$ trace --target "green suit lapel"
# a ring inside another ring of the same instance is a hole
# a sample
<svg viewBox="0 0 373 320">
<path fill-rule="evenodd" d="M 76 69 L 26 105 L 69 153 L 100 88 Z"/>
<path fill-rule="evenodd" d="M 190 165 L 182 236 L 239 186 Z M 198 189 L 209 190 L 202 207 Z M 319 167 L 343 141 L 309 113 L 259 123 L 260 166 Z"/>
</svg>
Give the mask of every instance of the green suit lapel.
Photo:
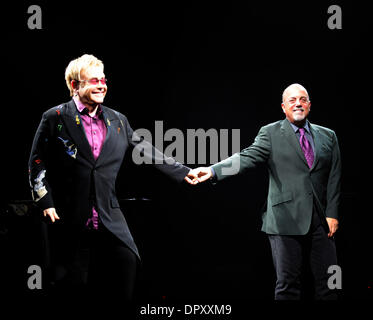
<svg viewBox="0 0 373 320">
<path fill-rule="evenodd" d="M 318 129 L 309 123 L 310 130 L 314 141 L 314 161 L 312 166 L 311 169 L 312 170 L 315 168 L 319 160 L 320 156 L 321 149 L 322 143 L 322 137 Z"/>
<path fill-rule="evenodd" d="M 292 127 L 291 126 L 289 121 L 286 119 L 282 122 L 281 131 L 283 135 L 286 140 L 296 152 L 296 153 L 308 167 L 307 161 L 301 148 L 300 144 Z M 319 131 L 317 127 L 313 126 L 309 123 L 310 130 L 314 141 L 314 161 L 312 166 L 310 170 L 313 170 L 316 166 L 319 160 L 320 156 L 321 149 L 322 143 L 322 136 Z"/>
<path fill-rule="evenodd" d="M 284 137 L 287 142 L 305 164 L 308 167 L 307 161 L 302 150 L 300 146 L 300 144 L 292 127 L 291 126 L 290 122 L 286 119 L 282 121 L 281 129 L 281 133 Z"/>
</svg>

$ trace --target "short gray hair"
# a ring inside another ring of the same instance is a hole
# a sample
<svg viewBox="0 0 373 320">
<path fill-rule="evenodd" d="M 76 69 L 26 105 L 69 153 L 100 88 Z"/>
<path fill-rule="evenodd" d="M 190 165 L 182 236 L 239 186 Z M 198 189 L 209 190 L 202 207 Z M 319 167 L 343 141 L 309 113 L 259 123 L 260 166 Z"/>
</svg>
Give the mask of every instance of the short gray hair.
<svg viewBox="0 0 373 320">
<path fill-rule="evenodd" d="M 282 102 L 284 102 L 284 95 L 287 90 L 292 87 L 297 87 L 302 90 L 304 90 L 307 94 L 309 99 L 309 95 L 308 92 L 305 87 L 300 84 L 296 83 L 294 83 L 290 85 L 283 91 L 282 96 Z"/>
</svg>

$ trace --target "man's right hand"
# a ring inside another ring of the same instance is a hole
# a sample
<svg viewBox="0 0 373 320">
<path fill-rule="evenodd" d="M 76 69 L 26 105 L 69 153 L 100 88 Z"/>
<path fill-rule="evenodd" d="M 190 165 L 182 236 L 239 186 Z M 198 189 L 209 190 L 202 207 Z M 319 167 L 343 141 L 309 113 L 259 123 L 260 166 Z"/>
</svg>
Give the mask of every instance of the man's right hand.
<svg viewBox="0 0 373 320">
<path fill-rule="evenodd" d="M 52 222 L 55 222 L 55 220 L 59 220 L 60 219 L 56 212 L 55 208 L 48 208 L 43 211 L 44 217 L 49 216 Z"/>
<path fill-rule="evenodd" d="M 210 167 L 200 167 L 194 169 L 190 172 L 198 177 L 197 179 L 198 183 L 206 181 L 212 177 L 212 172 Z"/>
</svg>

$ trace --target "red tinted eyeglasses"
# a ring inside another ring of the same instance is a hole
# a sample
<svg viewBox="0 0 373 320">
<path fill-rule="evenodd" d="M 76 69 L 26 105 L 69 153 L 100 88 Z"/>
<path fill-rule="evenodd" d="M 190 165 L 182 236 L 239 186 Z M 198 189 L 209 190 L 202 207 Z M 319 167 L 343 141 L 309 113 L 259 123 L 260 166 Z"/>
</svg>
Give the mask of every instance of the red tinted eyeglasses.
<svg viewBox="0 0 373 320">
<path fill-rule="evenodd" d="M 85 80 L 76 80 L 79 82 L 87 82 L 92 85 L 97 85 L 101 82 L 102 85 L 106 85 L 107 83 L 107 79 L 105 78 L 98 79 L 96 78 L 91 78 L 93 79 Z"/>
</svg>

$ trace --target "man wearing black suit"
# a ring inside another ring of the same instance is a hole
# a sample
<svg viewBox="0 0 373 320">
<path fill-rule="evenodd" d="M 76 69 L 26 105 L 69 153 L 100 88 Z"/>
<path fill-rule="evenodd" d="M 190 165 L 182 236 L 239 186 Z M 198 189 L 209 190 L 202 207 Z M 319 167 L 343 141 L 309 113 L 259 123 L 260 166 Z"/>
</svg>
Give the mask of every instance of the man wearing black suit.
<svg viewBox="0 0 373 320">
<path fill-rule="evenodd" d="M 55 263 L 64 267 L 63 284 L 69 286 L 85 283 L 88 269 L 88 283 L 93 289 L 105 287 L 105 295 L 115 292 L 122 301 L 130 301 L 133 294 L 139 253 L 120 208 L 115 191 L 115 181 L 125 154 L 133 148 L 140 148 L 156 168 L 178 182 L 185 180 L 192 184 L 190 169 L 164 155 L 134 133 L 127 119 L 123 114 L 102 105 L 107 89 L 103 63 L 92 55 L 84 55 L 79 58 L 71 61 L 66 70 L 65 76 L 72 100 L 50 109 L 45 112 L 35 135 L 29 160 L 29 175 L 33 198 L 46 216 L 53 222 L 59 219 L 51 236 L 58 235 L 55 251 L 56 258 Z"/>
<path fill-rule="evenodd" d="M 336 292 L 328 287 L 328 268 L 337 263 L 334 235 L 338 227 L 338 208 L 340 196 L 341 164 L 339 148 L 335 131 L 310 123 L 307 119 L 311 105 L 306 89 L 297 83 L 286 88 L 283 94 L 282 108 L 287 118 L 262 127 L 252 145 L 227 159 L 212 166 L 194 169 L 194 173 L 199 176 L 199 183 L 212 178 L 218 181 L 256 167 L 261 164 L 265 164 L 269 172 L 269 189 L 266 209 L 263 215 L 262 231 L 268 234 L 277 278 L 275 292 L 275 299 L 280 300 L 299 299 L 301 295 L 301 272 L 303 262 L 309 262 L 315 281 L 315 299 L 337 299 Z"/>
</svg>

